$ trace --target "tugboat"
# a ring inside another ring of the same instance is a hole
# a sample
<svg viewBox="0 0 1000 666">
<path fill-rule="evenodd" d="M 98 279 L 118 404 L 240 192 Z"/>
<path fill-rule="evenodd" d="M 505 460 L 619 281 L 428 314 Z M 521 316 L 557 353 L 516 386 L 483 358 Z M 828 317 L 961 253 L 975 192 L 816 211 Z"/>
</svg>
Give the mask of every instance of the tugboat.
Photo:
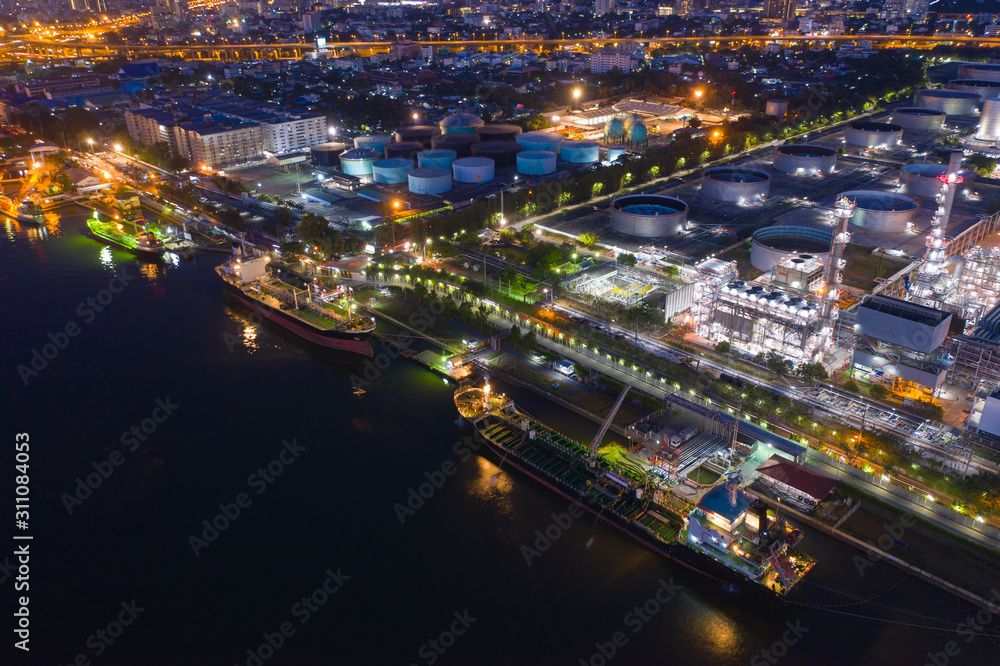
<svg viewBox="0 0 1000 666">
<path fill-rule="evenodd" d="M 375 319 L 356 315 L 350 305 L 338 306 L 314 295 L 311 284 L 303 291 L 276 278 L 266 270 L 271 257 L 244 259 L 236 257 L 216 268 L 217 273 L 226 282 L 228 289 L 242 304 L 283 328 L 305 340 L 321 346 L 371 356 L 374 352 L 367 340 L 375 328 Z"/>
<path fill-rule="evenodd" d="M 152 259 L 162 258 L 166 250 L 165 246 L 153 233 L 146 231 L 139 231 L 136 224 L 136 234 L 130 234 L 124 231 L 124 226 L 118 222 L 105 222 L 100 220 L 98 211 L 94 211 L 93 217 L 87 220 L 88 227 L 93 236 L 100 240 L 119 247 L 137 256 Z"/>
</svg>

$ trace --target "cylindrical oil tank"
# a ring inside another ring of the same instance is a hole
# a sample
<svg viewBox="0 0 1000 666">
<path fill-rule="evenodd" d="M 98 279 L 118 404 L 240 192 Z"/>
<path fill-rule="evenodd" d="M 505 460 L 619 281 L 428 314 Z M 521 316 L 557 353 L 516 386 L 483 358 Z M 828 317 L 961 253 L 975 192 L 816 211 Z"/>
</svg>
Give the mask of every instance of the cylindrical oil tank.
<svg viewBox="0 0 1000 666">
<path fill-rule="evenodd" d="M 612 202 L 611 211 L 612 228 L 617 232 L 631 236 L 655 238 L 673 235 L 683 230 L 687 220 L 688 210 L 687 204 L 679 199 L 661 195 L 636 194 L 619 197 Z"/>
<path fill-rule="evenodd" d="M 522 151 L 522 146 L 514 141 L 482 141 L 472 146 L 472 155 L 479 157 L 486 157 L 492 159 L 498 168 L 507 168 L 516 166 L 516 155 Z"/>
<path fill-rule="evenodd" d="M 386 144 L 385 149 L 386 156 L 389 158 L 397 158 L 414 159 L 417 154 L 423 150 L 423 144 L 415 141 L 399 142 Z"/>
<path fill-rule="evenodd" d="M 525 151 L 543 150 L 552 152 L 559 156 L 562 143 L 565 140 L 563 136 L 552 132 L 536 131 L 534 132 L 529 132 L 518 135 L 515 140 L 522 145 Z"/>
<path fill-rule="evenodd" d="M 335 142 L 330 142 L 311 146 L 310 151 L 313 164 L 318 166 L 333 167 L 339 164 L 338 159 L 341 153 L 348 149 L 347 144 Z"/>
<path fill-rule="evenodd" d="M 906 194 L 912 197 L 920 197 L 933 198 L 941 194 L 949 166 L 945 164 L 924 163 L 906 164 L 901 169 L 900 180 L 904 187 Z M 975 178 L 975 173 L 967 169 L 961 169 L 958 174 L 957 192 L 965 195 L 969 190 Z"/>
<path fill-rule="evenodd" d="M 442 134 L 475 134 L 477 129 L 485 124 L 483 120 L 477 116 L 469 113 L 460 112 L 447 116 L 438 123 Z"/>
<path fill-rule="evenodd" d="M 824 146 L 804 144 L 787 144 L 774 147 L 772 152 L 773 166 L 776 170 L 788 173 L 821 173 L 828 174 L 834 172 L 838 154 L 836 150 Z"/>
<path fill-rule="evenodd" d="M 522 128 L 516 125 L 506 124 L 494 124 L 492 125 L 487 125 L 477 128 L 476 132 L 482 141 L 515 141 L 516 137 L 522 133 Z"/>
<path fill-rule="evenodd" d="M 423 195 L 440 195 L 449 191 L 452 187 L 452 171 L 448 168 L 418 168 L 408 172 L 408 188 L 411 193 Z"/>
<path fill-rule="evenodd" d="M 992 97 L 985 100 L 976 136 L 977 139 L 988 141 L 995 141 L 1000 138 L 1000 98 Z"/>
<path fill-rule="evenodd" d="M 752 234 L 750 263 L 762 271 L 770 271 L 788 255 L 806 253 L 824 260 L 829 254 L 833 235 L 831 230 L 827 228 L 790 225 L 776 225 L 757 230 Z"/>
<path fill-rule="evenodd" d="M 599 147 L 596 142 L 587 140 L 567 140 L 562 143 L 560 155 L 562 159 L 566 162 L 574 164 L 591 164 L 597 162 L 599 158 Z"/>
<path fill-rule="evenodd" d="M 789 102 L 785 99 L 772 99 L 766 101 L 765 114 L 769 116 L 784 117 L 787 113 Z"/>
<path fill-rule="evenodd" d="M 946 118 L 946 114 L 938 110 L 919 107 L 898 107 L 892 111 L 892 122 L 906 130 L 924 130 L 929 131 L 942 129 Z"/>
<path fill-rule="evenodd" d="M 979 94 L 981 103 L 990 97 L 1000 96 L 1000 82 L 995 81 L 972 79 L 960 79 L 950 81 L 948 85 L 948 89 L 967 92 L 973 92 Z"/>
<path fill-rule="evenodd" d="M 416 125 L 398 129 L 395 133 L 395 138 L 396 142 L 418 142 L 423 144 L 424 148 L 431 148 L 431 138 L 441 133 L 436 126 L 422 125 Z"/>
<path fill-rule="evenodd" d="M 455 151 L 458 157 L 468 157 L 472 155 L 471 148 L 473 144 L 479 141 L 478 135 L 471 133 L 460 133 L 456 134 L 445 134 L 436 136 L 432 138 L 432 145 L 434 149 L 446 149 Z"/>
<path fill-rule="evenodd" d="M 445 168 L 450 170 L 453 163 L 457 157 L 456 151 L 444 149 L 424 150 L 417 154 L 417 164 L 419 168 Z"/>
<path fill-rule="evenodd" d="M 392 137 L 388 135 L 370 135 L 364 136 L 356 137 L 354 141 L 356 148 L 369 148 L 377 150 L 385 156 L 385 145 L 392 141 Z"/>
<path fill-rule="evenodd" d="M 385 184 L 399 184 L 407 182 L 407 175 L 414 167 L 412 160 L 400 158 L 390 158 L 375 161 L 372 165 L 372 174 L 374 182 Z"/>
<path fill-rule="evenodd" d="M 944 112 L 949 116 L 973 115 L 976 111 L 980 98 L 979 93 L 956 90 L 928 89 L 917 91 L 914 96 L 915 105 L 924 108 L 936 109 Z"/>
<path fill-rule="evenodd" d="M 960 66 L 958 72 L 960 78 L 993 81 L 1000 81 L 1000 64 L 968 63 Z"/>
<path fill-rule="evenodd" d="M 554 173 L 557 167 L 557 158 L 554 152 L 546 151 L 523 151 L 517 155 L 516 159 L 517 165 L 517 172 L 524 175 L 546 175 Z"/>
<path fill-rule="evenodd" d="M 356 148 L 344 152 L 339 156 L 342 172 L 346 174 L 361 177 L 371 176 L 373 163 L 382 158 L 382 154 L 377 150 L 369 148 Z"/>
<path fill-rule="evenodd" d="M 919 202 L 911 197 L 891 192 L 868 190 L 847 191 L 841 195 L 856 204 L 851 222 L 853 226 L 875 233 L 897 233 L 907 230 L 919 208 Z"/>
<path fill-rule="evenodd" d="M 703 170 L 701 193 L 703 197 L 716 200 L 741 203 L 768 196 L 771 177 L 767 172 L 755 169 L 738 167 L 714 167 Z"/>
<path fill-rule="evenodd" d="M 477 184 L 491 181 L 495 175 L 495 165 L 492 159 L 484 157 L 468 157 L 456 159 L 452 165 L 454 180 L 461 183 L 472 184 Z"/>
<path fill-rule="evenodd" d="M 614 162 L 627 153 L 626 148 L 621 146 L 612 146 L 608 148 L 607 160 L 610 162 Z"/>
<path fill-rule="evenodd" d="M 865 121 L 857 121 L 848 125 L 845 130 L 845 141 L 849 145 L 867 148 L 889 148 L 894 147 L 900 143 L 903 131 L 901 126 L 888 123 Z"/>
</svg>

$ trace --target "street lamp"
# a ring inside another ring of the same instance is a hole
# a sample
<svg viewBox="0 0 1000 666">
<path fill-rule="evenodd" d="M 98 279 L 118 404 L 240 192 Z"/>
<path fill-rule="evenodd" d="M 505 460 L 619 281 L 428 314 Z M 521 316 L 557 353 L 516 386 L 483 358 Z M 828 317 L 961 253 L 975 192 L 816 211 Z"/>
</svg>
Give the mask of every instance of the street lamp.
<svg viewBox="0 0 1000 666">
<path fill-rule="evenodd" d="M 115 144 L 114 146 L 114 150 L 117 152 L 121 153 L 123 149 L 121 145 L 122 144 Z"/>
<path fill-rule="evenodd" d="M 96 154 L 95 152 L 94 145 L 94 141 L 92 138 L 88 138 L 86 142 L 90 145 L 92 152 L 92 154 Z"/>
<path fill-rule="evenodd" d="M 337 128 L 332 126 L 328 128 L 328 132 L 329 136 L 334 137 L 337 135 Z"/>
<path fill-rule="evenodd" d="M 418 120 L 418 113 L 416 112 L 415 111 L 412 115 L 412 117 L 415 124 Z"/>
</svg>

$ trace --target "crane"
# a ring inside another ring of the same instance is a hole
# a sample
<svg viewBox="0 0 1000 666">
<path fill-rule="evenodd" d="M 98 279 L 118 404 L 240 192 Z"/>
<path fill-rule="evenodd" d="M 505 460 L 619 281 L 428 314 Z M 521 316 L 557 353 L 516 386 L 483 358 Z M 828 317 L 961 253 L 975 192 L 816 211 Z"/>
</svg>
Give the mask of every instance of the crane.
<svg viewBox="0 0 1000 666">
<path fill-rule="evenodd" d="M 618 397 L 591 444 L 590 453 L 589 465 L 592 469 L 596 463 L 597 452 L 599 445 L 617 412 L 621 406 L 626 396 L 632 387 L 631 383 L 627 383 Z"/>
</svg>

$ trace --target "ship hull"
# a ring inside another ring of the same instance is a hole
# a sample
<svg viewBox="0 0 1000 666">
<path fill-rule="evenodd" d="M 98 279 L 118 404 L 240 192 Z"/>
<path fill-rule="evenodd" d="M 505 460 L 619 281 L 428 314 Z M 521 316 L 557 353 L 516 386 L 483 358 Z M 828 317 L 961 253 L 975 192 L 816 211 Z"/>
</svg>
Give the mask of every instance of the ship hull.
<svg viewBox="0 0 1000 666">
<path fill-rule="evenodd" d="M 237 287 L 227 282 L 226 285 L 227 293 L 236 298 L 242 305 L 259 314 L 268 320 L 306 341 L 325 348 L 339 350 L 359 354 L 370 357 L 374 355 L 373 350 L 368 341 L 371 332 L 356 333 L 330 330 L 322 331 L 311 328 L 294 318 L 287 315 L 281 311 L 273 308 L 250 297 Z"/>
<path fill-rule="evenodd" d="M 618 516 L 594 506 L 571 486 L 545 476 L 521 460 L 516 453 L 498 445 L 482 434 L 478 428 L 470 424 L 477 440 L 484 444 L 497 461 L 502 461 L 568 500 L 577 503 L 587 511 L 615 530 L 653 552 L 727 586 L 739 586 L 740 590 L 751 591 L 762 598 L 778 601 L 783 598 L 768 588 L 745 577 L 686 544 L 680 542 L 669 544 L 656 540 L 647 533 Z"/>
<path fill-rule="evenodd" d="M 88 229 L 91 236 L 100 242 L 111 245 L 128 252 L 140 258 L 151 260 L 157 260 L 162 259 L 166 249 L 154 250 L 148 250 L 134 247 L 130 247 L 112 237 L 96 231 L 88 225 Z"/>
</svg>

